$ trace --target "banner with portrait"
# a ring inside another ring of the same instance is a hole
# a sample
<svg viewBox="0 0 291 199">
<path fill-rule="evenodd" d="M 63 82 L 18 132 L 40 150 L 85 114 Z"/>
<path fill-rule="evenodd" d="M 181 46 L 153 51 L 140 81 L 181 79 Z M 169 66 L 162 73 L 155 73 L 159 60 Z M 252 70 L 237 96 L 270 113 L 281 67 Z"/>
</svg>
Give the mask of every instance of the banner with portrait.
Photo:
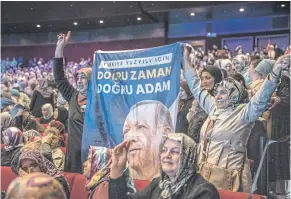
<svg viewBox="0 0 291 199">
<path fill-rule="evenodd" d="M 180 76 L 182 53 L 182 43 L 174 43 L 174 44 L 147 49 L 132 50 L 126 51 L 97 51 L 94 55 L 94 62 L 91 79 L 89 87 L 84 126 L 82 146 L 82 161 L 86 161 L 90 145 L 112 148 L 126 139 L 132 140 L 129 150 L 128 156 L 129 166 L 134 179 L 149 179 L 159 172 L 158 148 L 162 135 L 171 132 L 175 131 L 176 120 L 178 108 L 178 96 L 180 85 Z"/>
</svg>

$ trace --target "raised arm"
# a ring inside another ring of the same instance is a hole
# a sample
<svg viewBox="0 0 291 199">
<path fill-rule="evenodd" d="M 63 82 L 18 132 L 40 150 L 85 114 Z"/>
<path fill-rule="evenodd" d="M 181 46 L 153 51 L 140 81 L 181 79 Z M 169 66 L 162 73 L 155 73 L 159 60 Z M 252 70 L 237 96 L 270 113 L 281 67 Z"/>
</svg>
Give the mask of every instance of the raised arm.
<svg viewBox="0 0 291 199">
<path fill-rule="evenodd" d="M 53 72 L 56 83 L 58 89 L 61 93 L 65 100 L 69 102 L 75 90 L 75 89 L 69 82 L 65 76 L 65 74 L 63 66 L 63 50 L 67 43 L 69 39 L 71 32 L 69 31 L 67 35 L 67 36 L 64 34 L 59 34 L 58 37 L 57 48 L 56 46 L 55 55 Z"/>
<path fill-rule="evenodd" d="M 194 97 L 198 102 L 201 108 L 208 114 L 214 109 L 215 105 L 215 98 L 208 93 L 208 91 L 201 89 L 200 84 L 200 79 L 197 74 L 196 70 L 190 65 L 192 65 L 190 59 L 190 49 L 193 50 L 193 48 L 192 47 L 185 44 L 184 43 L 183 57 L 182 61 L 182 65 L 184 72 L 184 76 Z"/>
<path fill-rule="evenodd" d="M 256 94 L 251 98 L 249 102 L 242 110 L 242 118 L 247 121 L 249 122 L 253 122 L 254 121 L 261 116 L 263 112 L 267 110 L 268 104 L 269 101 L 272 95 L 275 91 L 277 87 L 280 83 L 281 74 L 282 70 L 287 69 L 290 65 L 290 55 L 285 55 L 280 57 L 279 57 L 274 66 L 272 71 L 266 78 L 264 82 Z"/>
</svg>

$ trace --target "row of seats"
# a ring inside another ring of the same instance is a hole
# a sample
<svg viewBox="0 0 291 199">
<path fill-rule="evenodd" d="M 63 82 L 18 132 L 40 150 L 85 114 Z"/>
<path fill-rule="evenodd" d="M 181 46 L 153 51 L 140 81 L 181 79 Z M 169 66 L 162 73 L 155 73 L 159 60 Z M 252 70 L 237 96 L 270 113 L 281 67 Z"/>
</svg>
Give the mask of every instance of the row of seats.
<svg viewBox="0 0 291 199">
<path fill-rule="evenodd" d="M 86 179 L 83 175 L 75 173 L 66 172 L 62 172 L 68 181 L 70 185 L 71 190 L 71 194 L 70 199 L 87 199 L 88 197 L 89 192 L 85 189 Z M 6 191 L 11 181 L 17 177 L 12 171 L 10 167 L 1 166 L 1 191 Z M 220 198 L 223 199 L 248 199 L 248 193 L 237 193 L 224 190 L 219 190 Z M 141 190 L 145 188 L 149 183 L 149 181 L 141 180 L 134 180 L 134 183 L 137 190 Z M 266 197 L 264 196 L 257 195 L 253 195 L 253 199 L 266 199 Z"/>
</svg>

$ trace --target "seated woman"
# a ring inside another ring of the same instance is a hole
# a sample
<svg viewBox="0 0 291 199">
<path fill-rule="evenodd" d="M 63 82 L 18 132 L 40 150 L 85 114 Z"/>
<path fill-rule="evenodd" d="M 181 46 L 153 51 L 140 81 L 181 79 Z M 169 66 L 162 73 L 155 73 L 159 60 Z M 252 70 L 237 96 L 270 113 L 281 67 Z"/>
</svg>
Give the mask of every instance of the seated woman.
<svg viewBox="0 0 291 199">
<path fill-rule="evenodd" d="M 47 144 L 49 144 L 52 151 L 52 156 L 53 162 L 58 169 L 62 171 L 64 170 L 65 156 L 65 155 L 61 149 L 60 148 L 59 142 L 60 140 L 60 134 L 59 130 L 53 127 L 49 127 L 51 128 L 47 128 L 44 132 L 44 136 L 52 137 L 51 138 L 48 142 L 47 140 Z"/>
<path fill-rule="evenodd" d="M 84 171 L 83 175 L 87 178 L 86 187 L 86 189 L 91 192 L 90 193 L 89 199 L 108 199 L 108 192 L 102 192 L 107 185 L 108 188 L 109 177 L 111 162 L 111 150 L 104 147 L 102 147 L 90 146 L 89 152 L 88 159 L 83 165 L 84 169 L 82 170 Z M 135 192 L 134 184 L 132 178 L 130 178 L 129 174 L 129 170 L 127 169 L 125 173 L 126 177 L 127 186 L 130 190 L 127 191 L 131 192 Z"/>
<path fill-rule="evenodd" d="M 30 130 L 35 130 L 39 132 L 43 132 L 44 131 L 44 127 L 34 118 L 28 110 L 24 109 L 23 111 L 18 112 L 16 117 L 15 118 L 15 126 L 20 129 L 20 130 L 24 132 Z"/>
<path fill-rule="evenodd" d="M 42 114 L 42 118 L 41 116 L 39 122 L 41 124 L 47 124 L 51 121 L 53 120 L 53 108 L 51 104 L 47 103 L 48 104 L 44 104 L 41 109 Z"/>
<path fill-rule="evenodd" d="M 165 199 L 169 198 L 174 199 L 181 199 L 185 198 L 198 199 L 219 199 L 219 195 L 218 192 L 214 186 L 203 179 L 197 171 L 196 162 L 196 151 L 197 145 L 194 140 L 182 133 L 170 133 L 163 138 L 160 144 L 159 156 L 161 167 L 160 177 L 154 179 L 144 190 L 131 194 L 127 194 L 125 181 L 123 171 L 124 171 L 127 159 L 127 153 L 130 148 L 130 142 L 126 141 L 120 144 L 113 149 L 112 156 L 112 164 L 110 173 L 109 190 L 109 199 L 125 199 L 129 198 L 134 199 Z"/>
<path fill-rule="evenodd" d="M 56 120 L 60 122 L 64 125 L 66 133 L 67 131 L 67 126 L 68 114 L 68 110 L 64 107 L 57 107 L 54 112 L 54 120 Z"/>
<path fill-rule="evenodd" d="M 12 181 L 8 188 L 5 198 L 8 199 L 22 198 L 47 199 L 67 199 L 66 194 L 62 186 L 57 180 L 50 176 L 43 173 L 39 173 L 37 172 L 25 176 L 20 178 L 16 178 L 16 179 Z"/>
<path fill-rule="evenodd" d="M 51 127 L 57 128 L 59 130 L 60 134 L 60 141 L 59 143 L 61 147 L 65 147 L 66 146 L 65 143 L 65 133 L 66 133 L 64 124 L 59 121 L 55 120 L 53 120 L 48 124 L 48 128 Z"/>
<path fill-rule="evenodd" d="M 55 179 L 61 184 L 64 190 L 67 197 L 68 198 L 70 198 L 70 194 L 69 185 L 66 179 L 60 171 L 56 168 L 54 164 L 45 157 L 40 151 L 31 149 L 26 149 L 22 151 L 21 151 L 20 155 L 18 158 L 17 165 L 13 165 L 12 171 L 17 175 L 21 177 L 36 172 L 41 172 L 53 177 Z"/>
<path fill-rule="evenodd" d="M 24 144 L 24 137 L 21 131 L 18 129 L 14 127 L 11 127 L 2 132 L 3 134 L 3 139 L 2 137 L 5 146 L 4 149 L 1 149 L 1 166 L 10 166 L 13 158 L 19 151 Z"/>
</svg>

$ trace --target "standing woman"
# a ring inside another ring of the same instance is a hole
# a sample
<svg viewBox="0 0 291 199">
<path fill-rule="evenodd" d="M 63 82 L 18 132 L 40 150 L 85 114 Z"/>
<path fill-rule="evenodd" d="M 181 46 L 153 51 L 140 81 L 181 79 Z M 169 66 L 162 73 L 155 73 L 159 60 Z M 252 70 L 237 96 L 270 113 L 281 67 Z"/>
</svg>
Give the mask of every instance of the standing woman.
<svg viewBox="0 0 291 199">
<path fill-rule="evenodd" d="M 190 136 L 195 142 L 199 143 L 200 141 L 200 130 L 208 115 L 207 114 L 199 105 L 197 100 L 195 98 L 190 109 L 187 115 L 187 120 L 189 121 L 188 136 Z M 209 94 L 213 96 L 213 91 L 215 84 L 216 84 L 222 81 L 222 73 L 220 69 L 218 67 L 214 66 L 206 66 L 202 71 L 200 76 L 201 82 L 201 88 L 206 90 Z"/>
<path fill-rule="evenodd" d="M 81 173 L 82 169 L 81 154 L 81 149 L 83 129 L 85 109 L 86 108 L 88 85 L 89 79 L 91 75 L 91 68 L 84 68 L 78 71 L 77 78 L 77 84 L 76 89 L 70 84 L 65 76 L 64 68 L 63 63 L 63 50 L 69 39 L 70 35 L 70 30 L 67 36 L 64 34 L 58 34 L 58 40 L 57 45 L 55 53 L 54 66 L 53 70 L 56 83 L 58 89 L 64 98 L 69 104 L 68 131 L 68 143 L 66 155 L 65 167 L 65 171 L 72 172 Z"/>
<path fill-rule="evenodd" d="M 199 145 L 199 152 L 198 165 L 200 170 L 200 174 L 207 180 L 212 183 L 218 188 L 228 190 L 249 192 L 251 183 L 249 166 L 246 160 L 247 156 L 246 151 L 246 147 L 248 139 L 255 122 L 267 108 L 269 100 L 276 89 L 280 82 L 282 70 L 287 68 L 290 64 L 290 56 L 279 57 L 272 71 L 266 78 L 263 84 L 257 93 L 250 100 L 247 104 L 240 104 L 243 94 L 242 84 L 231 78 L 225 79 L 214 88 L 215 97 L 211 96 L 208 92 L 200 88 L 200 81 L 195 69 L 191 67 L 189 56 L 189 47 L 193 54 L 193 48 L 185 45 L 182 63 L 185 78 L 194 97 L 209 116 L 203 125 L 200 132 L 201 138 Z"/>
<path fill-rule="evenodd" d="M 46 79 L 41 83 L 41 87 L 40 88 L 36 88 L 33 92 L 31 101 L 30 106 L 30 110 L 33 116 L 39 118 L 42 116 L 41 109 L 41 107 L 45 104 L 49 103 L 50 104 L 54 107 L 54 95 L 53 91 L 51 87 L 50 88 Z"/>
</svg>

